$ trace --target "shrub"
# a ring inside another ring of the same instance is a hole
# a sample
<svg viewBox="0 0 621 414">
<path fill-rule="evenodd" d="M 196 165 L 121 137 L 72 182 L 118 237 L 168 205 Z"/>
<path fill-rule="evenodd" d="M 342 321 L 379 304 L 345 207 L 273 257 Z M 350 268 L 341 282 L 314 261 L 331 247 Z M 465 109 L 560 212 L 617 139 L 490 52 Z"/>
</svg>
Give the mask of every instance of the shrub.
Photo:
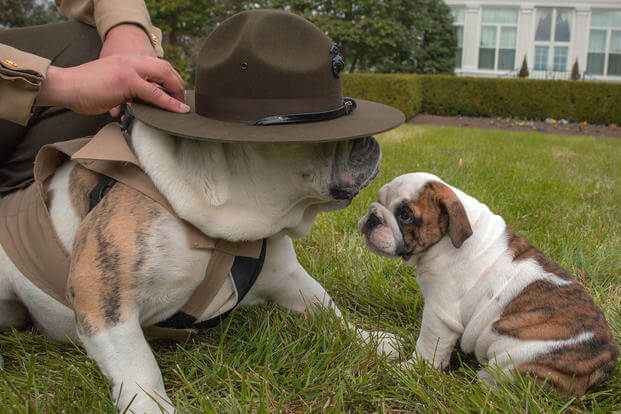
<svg viewBox="0 0 621 414">
<path fill-rule="evenodd" d="M 581 82 L 546 80 L 482 78 L 435 75 L 387 75 L 365 74 L 343 74 L 343 86 L 345 95 L 380 102 L 398 108 L 409 118 L 422 111 L 431 114 L 494 117 L 510 117 L 522 119 L 543 119 L 547 118 L 566 119 L 570 121 L 586 121 L 597 124 L 621 123 L 621 84 L 601 82 Z"/>
<path fill-rule="evenodd" d="M 576 59 L 572 67 L 570 78 L 572 80 L 579 80 L 580 78 L 579 67 L 577 59 Z"/>
<path fill-rule="evenodd" d="M 378 74 L 343 74 L 342 77 L 344 95 L 356 98 L 371 100 L 395 107 L 403 112 L 407 119 L 412 117 L 420 111 L 421 107 L 422 93 L 420 85 L 420 78 L 416 76 L 406 75 Z"/>
<path fill-rule="evenodd" d="M 522 63 L 518 76 L 520 78 L 527 78 L 529 77 L 529 73 L 526 56 L 525 56 Z"/>
<path fill-rule="evenodd" d="M 421 76 L 423 96 L 422 112 L 440 115 L 503 116 L 526 119 L 544 119 L 548 117 L 573 121 L 586 121 L 599 124 L 621 123 L 621 84 L 601 82 L 580 82 L 545 80 L 481 78 L 446 76 Z"/>
</svg>

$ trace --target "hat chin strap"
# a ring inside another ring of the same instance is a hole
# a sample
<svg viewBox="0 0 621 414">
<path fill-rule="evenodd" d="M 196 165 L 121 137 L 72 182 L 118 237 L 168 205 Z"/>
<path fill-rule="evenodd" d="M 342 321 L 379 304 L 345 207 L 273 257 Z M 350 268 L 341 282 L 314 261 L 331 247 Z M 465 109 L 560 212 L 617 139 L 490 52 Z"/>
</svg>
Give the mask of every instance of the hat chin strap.
<svg viewBox="0 0 621 414">
<path fill-rule="evenodd" d="M 253 123 L 252 126 L 264 126 L 284 124 L 298 123 L 315 122 L 328 120 L 347 115 L 356 109 L 357 105 L 354 99 L 347 97 L 343 98 L 343 105 L 335 109 L 327 111 L 295 114 L 277 115 L 263 118 Z"/>
</svg>

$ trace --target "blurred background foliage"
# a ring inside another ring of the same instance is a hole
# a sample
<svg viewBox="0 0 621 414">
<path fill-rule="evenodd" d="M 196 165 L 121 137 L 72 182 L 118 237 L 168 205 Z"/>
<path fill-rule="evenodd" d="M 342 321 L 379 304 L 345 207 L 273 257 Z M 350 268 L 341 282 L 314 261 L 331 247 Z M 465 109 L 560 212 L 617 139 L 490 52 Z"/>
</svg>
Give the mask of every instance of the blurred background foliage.
<svg viewBox="0 0 621 414">
<path fill-rule="evenodd" d="M 53 1 L 49 0 L 0 0 L 0 28 L 20 27 L 32 25 L 37 25 L 49 23 L 54 23 L 65 19 L 57 12 L 56 7 Z"/>
<path fill-rule="evenodd" d="M 189 87 L 193 85 L 194 60 L 200 48 L 200 40 L 227 17 L 244 10 L 264 8 L 280 8 L 302 15 L 318 26 L 340 46 L 347 65 L 345 71 L 354 72 L 397 73 L 453 73 L 456 37 L 449 8 L 440 0 L 198 0 L 145 0 L 154 24 L 164 31 L 165 57 L 184 75 Z M 62 21 L 51 0 L 0 0 L 0 26 L 14 27 Z"/>
</svg>

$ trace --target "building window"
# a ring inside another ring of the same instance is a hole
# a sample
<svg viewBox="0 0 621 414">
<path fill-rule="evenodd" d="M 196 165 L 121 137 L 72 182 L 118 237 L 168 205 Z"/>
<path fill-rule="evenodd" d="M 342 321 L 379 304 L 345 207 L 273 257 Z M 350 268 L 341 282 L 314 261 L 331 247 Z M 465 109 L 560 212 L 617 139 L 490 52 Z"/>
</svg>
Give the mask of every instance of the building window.
<svg viewBox="0 0 621 414">
<path fill-rule="evenodd" d="M 464 24 L 465 20 L 465 8 L 459 8 L 455 7 L 451 9 L 453 17 L 453 23 L 456 31 L 457 39 L 457 48 L 455 56 L 455 67 L 460 69 L 462 65 L 463 45 Z"/>
<path fill-rule="evenodd" d="M 535 59 L 534 70 L 551 70 L 563 72 L 568 70 L 569 45 L 571 40 L 572 22 L 573 9 L 557 8 L 537 8 L 535 16 L 536 21 L 535 32 Z"/>
<path fill-rule="evenodd" d="M 534 66 L 535 70 L 545 70 L 547 65 L 548 59 L 548 46 L 535 46 L 535 59 Z"/>
<path fill-rule="evenodd" d="M 554 52 L 553 71 L 565 71 L 567 67 L 568 55 L 568 47 L 564 47 L 554 46 Z"/>
<path fill-rule="evenodd" d="M 590 74 L 609 76 L 621 76 L 621 11 L 615 11 L 593 10 L 591 17 L 591 28 L 589 36 L 589 45 L 586 71 Z"/>
<path fill-rule="evenodd" d="M 479 69 L 504 70 L 515 70 L 515 54 L 517 35 L 518 9 L 496 8 L 483 8 L 482 15 L 481 34 L 479 52 Z"/>
</svg>

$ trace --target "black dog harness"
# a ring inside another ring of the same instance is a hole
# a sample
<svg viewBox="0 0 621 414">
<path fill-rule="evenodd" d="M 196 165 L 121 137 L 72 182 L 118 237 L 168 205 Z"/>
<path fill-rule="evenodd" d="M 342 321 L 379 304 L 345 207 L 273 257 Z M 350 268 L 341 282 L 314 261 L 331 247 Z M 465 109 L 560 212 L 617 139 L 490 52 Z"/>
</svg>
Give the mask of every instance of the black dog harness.
<svg viewBox="0 0 621 414">
<path fill-rule="evenodd" d="M 265 259 L 266 247 L 266 241 L 263 239 L 260 256 L 256 259 L 251 257 L 236 256 L 230 271 L 231 276 L 236 294 L 237 300 L 233 307 L 225 312 L 217 316 L 207 320 L 196 323 L 197 318 L 182 311 L 179 311 L 166 320 L 156 324 L 157 327 L 173 329 L 208 329 L 216 326 L 229 316 L 231 312 L 235 309 L 244 298 L 254 284 L 261 271 Z M 100 174 L 98 184 L 93 188 L 89 194 L 89 202 L 90 200 L 89 212 L 99 203 L 116 183 L 115 179 Z"/>
<path fill-rule="evenodd" d="M 138 192 L 167 209 L 171 214 L 176 215 L 168 200 L 161 195 L 149 177 L 142 169 L 126 138 L 118 124 L 113 123 L 106 126 L 92 138 L 85 138 L 46 145 L 39 151 L 34 164 L 35 183 L 25 189 L 16 191 L 0 199 L 0 243 L 8 256 L 19 271 L 41 290 L 58 302 L 73 309 L 72 296 L 67 294 L 68 278 L 70 274 L 71 256 L 58 237 L 48 210 L 49 193 L 47 184 L 58 168 L 70 159 L 98 176 L 98 182 L 88 194 L 90 207 L 94 208 L 118 182 Z M 241 302 L 256 280 L 264 262 L 266 247 L 266 240 L 232 242 L 208 237 L 191 224 L 179 218 L 185 229 L 188 245 L 191 249 L 208 250 L 211 254 L 203 279 L 175 315 L 160 324 L 142 328 L 148 339 L 166 338 L 183 341 L 198 329 L 213 326 L 223 319 Z M 196 323 L 205 313 L 223 287 L 228 277 L 232 282 L 235 290 L 225 303 L 211 315 L 218 315 L 207 321 Z"/>
<path fill-rule="evenodd" d="M 266 241 L 263 239 L 259 258 L 239 256 L 235 257 L 229 273 L 233 282 L 237 300 L 232 308 L 219 315 L 207 320 L 196 323 L 197 319 L 195 315 L 191 315 L 181 310 L 166 320 L 156 324 L 156 327 L 172 329 L 205 329 L 215 327 L 222 321 L 236 308 L 246 295 L 255 282 L 262 269 L 265 258 L 266 248 Z M 113 178 L 99 173 L 99 183 L 89 192 L 89 212 L 101 201 L 118 181 Z M 124 132 L 128 131 L 133 116 L 129 107 L 126 106 L 123 121 L 120 126 Z M 203 308 L 207 308 L 208 304 L 204 304 Z"/>
<path fill-rule="evenodd" d="M 220 315 L 204 321 L 196 323 L 196 318 L 182 311 L 179 311 L 165 321 L 155 324 L 159 327 L 178 329 L 208 329 L 216 326 L 229 316 L 230 313 L 236 308 L 246 295 L 254 284 L 261 271 L 265 259 L 266 247 L 266 242 L 264 239 L 259 259 L 237 256 L 230 271 L 237 296 L 237 301 L 233 307 Z"/>
</svg>

